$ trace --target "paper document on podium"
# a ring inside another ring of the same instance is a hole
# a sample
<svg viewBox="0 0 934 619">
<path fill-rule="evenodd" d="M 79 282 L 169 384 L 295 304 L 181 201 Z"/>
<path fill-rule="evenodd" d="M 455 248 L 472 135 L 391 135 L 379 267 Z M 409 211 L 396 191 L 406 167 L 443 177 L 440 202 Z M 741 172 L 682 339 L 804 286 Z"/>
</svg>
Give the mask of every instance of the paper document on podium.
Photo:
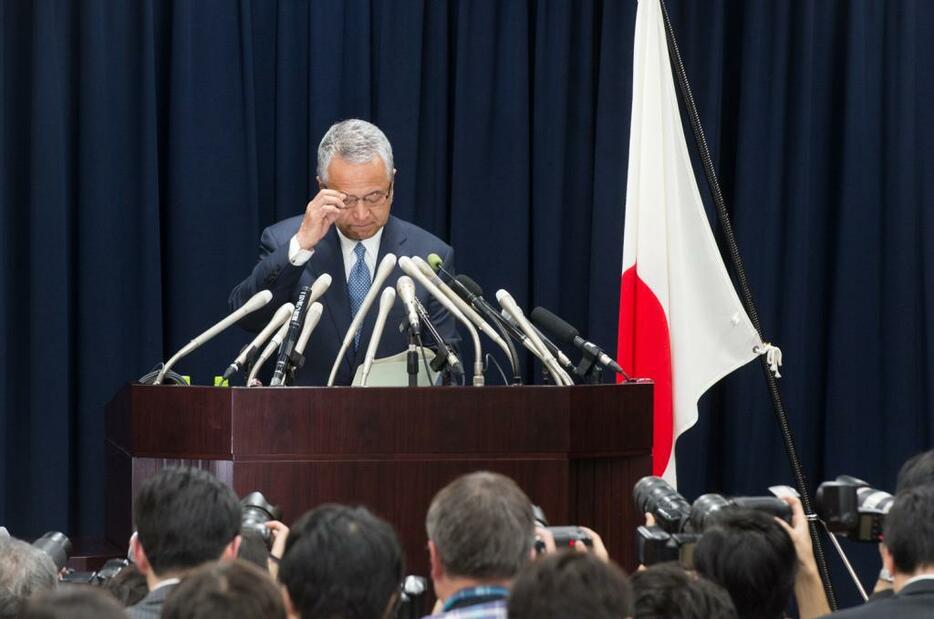
<svg viewBox="0 0 934 619">
<path fill-rule="evenodd" d="M 371 367 L 366 386 L 369 387 L 408 386 L 407 359 L 407 350 L 392 356 L 374 360 Z M 430 348 L 419 348 L 419 361 L 418 386 L 430 386 L 436 384 L 438 374 L 425 367 L 425 362 L 422 356 L 423 351 L 429 365 L 436 355 Z M 357 367 L 351 386 L 361 386 L 363 365 Z"/>
</svg>

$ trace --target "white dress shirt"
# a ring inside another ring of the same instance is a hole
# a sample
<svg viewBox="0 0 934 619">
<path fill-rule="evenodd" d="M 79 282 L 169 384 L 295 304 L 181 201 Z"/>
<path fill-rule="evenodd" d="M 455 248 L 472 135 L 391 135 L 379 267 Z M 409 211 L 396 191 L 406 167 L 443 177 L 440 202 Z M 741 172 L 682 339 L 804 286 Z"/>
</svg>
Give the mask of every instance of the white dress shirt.
<svg viewBox="0 0 934 619">
<path fill-rule="evenodd" d="M 373 236 L 360 242 L 365 247 L 364 261 L 370 273 L 371 282 L 374 275 L 383 228 L 380 228 Z M 354 249 L 358 242 L 347 237 L 335 227 L 339 237 L 345 273 L 345 281 L 349 279 L 350 273 L 356 261 Z M 298 245 L 297 234 L 290 239 L 288 256 L 291 264 L 297 266 L 303 266 L 313 255 L 315 250 L 304 250 Z"/>
</svg>

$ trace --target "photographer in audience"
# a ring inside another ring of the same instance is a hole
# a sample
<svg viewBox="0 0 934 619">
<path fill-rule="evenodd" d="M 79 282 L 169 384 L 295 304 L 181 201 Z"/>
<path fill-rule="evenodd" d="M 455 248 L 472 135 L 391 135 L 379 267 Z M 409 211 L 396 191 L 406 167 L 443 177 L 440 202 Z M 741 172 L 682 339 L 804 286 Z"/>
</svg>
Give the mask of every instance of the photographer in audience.
<svg viewBox="0 0 934 619">
<path fill-rule="evenodd" d="M 511 479 L 499 474 L 488 472 L 477 472 L 455 479 L 435 496 L 429 508 L 426 520 L 432 580 L 435 592 L 444 608 L 437 617 L 505 618 L 508 592 L 511 581 L 530 560 L 534 527 L 532 505 L 528 498 Z"/>
<path fill-rule="evenodd" d="M 122 606 L 108 594 L 95 587 L 80 585 L 72 585 L 45 592 L 31 598 L 19 615 L 19 619 L 126 619 L 127 616 Z"/>
<path fill-rule="evenodd" d="M 404 576 L 404 562 L 402 550 L 392 526 L 363 508 L 338 505 L 323 505 L 305 514 L 295 522 L 288 533 L 278 571 L 279 580 L 286 590 L 286 609 L 289 616 L 304 619 L 375 619 L 392 617 L 399 595 L 399 588 Z"/>
<path fill-rule="evenodd" d="M 209 563 L 189 573 L 167 599 L 162 612 L 163 619 L 211 619 L 221 617 L 232 619 L 286 619 L 282 596 L 267 572 L 244 560 Z"/>
<path fill-rule="evenodd" d="M 745 509 L 725 510 L 718 515 L 714 524 L 706 529 L 694 548 L 693 561 L 697 573 L 726 589 L 735 605 L 739 619 L 781 619 L 794 589 L 797 562 L 796 549 L 790 536 L 777 522 L 775 518 L 762 512 Z"/>
<path fill-rule="evenodd" d="M 633 594 L 633 619 L 667 619 L 672 616 L 681 619 L 736 619 L 736 609 L 728 593 L 721 587 L 704 578 L 699 578 L 676 563 L 662 563 L 634 573 L 631 578 Z"/>
<path fill-rule="evenodd" d="M 521 572 L 513 584 L 508 603 L 508 619 L 567 619 L 573 617 L 592 619 L 621 619 L 632 615 L 632 594 L 629 582 L 620 568 L 613 563 L 604 561 L 592 554 L 573 551 L 562 551 L 533 562 Z"/>
<path fill-rule="evenodd" d="M 136 619 L 159 617 L 166 596 L 187 572 L 207 562 L 236 557 L 240 543 L 241 509 L 238 499 L 233 490 L 210 473 L 201 469 L 180 467 L 166 467 L 145 481 L 134 499 L 133 512 L 138 535 L 131 540 L 131 549 L 135 565 L 146 578 L 150 594 L 129 610 L 130 616 Z"/>
<path fill-rule="evenodd" d="M 54 588 L 59 580 L 55 566 L 51 558 L 40 550 L 25 542 L 4 535 L 0 540 L 0 619 L 6 619 L 15 617 L 26 600 L 33 594 Z"/>
<path fill-rule="evenodd" d="M 880 547 L 884 566 L 893 576 L 894 595 L 835 613 L 831 617 L 852 618 L 874 618 L 895 617 L 909 619 L 934 616 L 934 484 L 922 484 L 899 491 L 886 518 L 884 529 L 884 542 Z"/>
</svg>

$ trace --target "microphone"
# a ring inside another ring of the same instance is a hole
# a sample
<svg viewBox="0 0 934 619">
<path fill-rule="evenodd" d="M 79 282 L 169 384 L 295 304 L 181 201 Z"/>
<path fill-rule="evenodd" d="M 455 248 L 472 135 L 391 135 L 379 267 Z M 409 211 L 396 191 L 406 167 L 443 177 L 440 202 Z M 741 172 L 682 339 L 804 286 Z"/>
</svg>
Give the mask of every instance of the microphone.
<svg viewBox="0 0 934 619">
<path fill-rule="evenodd" d="M 474 326 L 464 315 L 452 301 L 434 285 L 410 257 L 402 257 L 399 261 L 399 265 L 402 270 L 423 285 L 429 293 L 437 299 L 455 318 L 465 325 L 473 340 L 475 351 L 475 359 L 473 379 L 473 386 L 483 386 L 485 381 L 483 374 L 483 359 L 479 336 Z"/>
<path fill-rule="evenodd" d="M 509 347 L 501 336 L 468 304 L 449 286 L 441 280 L 429 264 L 419 257 L 411 258 L 422 271 L 424 275 L 456 305 L 466 317 L 470 319 L 480 331 L 487 335 L 490 339 L 504 351 L 513 367 L 514 375 L 518 375 L 518 365 L 513 358 Z"/>
<path fill-rule="evenodd" d="M 496 292 L 496 298 L 500 305 L 515 321 L 519 327 L 528 337 L 539 351 L 541 360 L 549 370 L 558 384 L 570 385 L 574 384 L 570 377 L 560 366 L 533 326 L 528 321 L 513 298 L 507 291 L 501 289 Z"/>
<path fill-rule="evenodd" d="M 227 380 L 234 375 L 253 362 L 260 351 L 260 348 L 263 344 L 282 324 L 288 320 L 294 307 L 291 303 L 285 303 L 276 312 L 273 317 L 263 330 L 243 349 L 233 362 L 228 366 L 223 375 L 223 380 Z"/>
<path fill-rule="evenodd" d="M 329 288 L 332 283 L 332 277 L 329 273 L 324 273 L 317 278 L 312 285 L 308 296 L 307 303 L 310 305 L 319 299 Z"/>
<path fill-rule="evenodd" d="M 397 280 L 396 290 L 407 311 L 407 319 L 413 334 L 420 335 L 419 317 L 415 303 L 416 296 L 414 283 L 410 276 L 404 275 Z"/>
<path fill-rule="evenodd" d="M 260 369 L 265 362 L 279 347 L 285 337 L 289 327 L 289 321 L 285 321 L 280 327 L 270 340 L 261 354 L 254 364 L 247 379 L 246 384 L 248 387 L 252 386 Z M 287 303 L 290 316 L 294 309 L 294 305 L 291 303 Z"/>
<path fill-rule="evenodd" d="M 558 340 L 574 346 L 595 359 L 600 366 L 609 368 L 615 372 L 623 375 L 627 380 L 632 380 L 620 365 L 595 344 L 580 337 L 578 330 L 562 319 L 543 307 L 535 307 L 531 313 L 531 320 L 543 330 L 550 333 Z"/>
<path fill-rule="evenodd" d="M 569 372 L 575 372 L 575 366 L 567 356 L 546 336 L 533 324 L 530 323 L 529 325 L 548 350 L 556 359 L 562 368 Z M 505 321 L 517 329 L 519 329 L 518 323 L 503 309 L 502 316 Z"/>
<path fill-rule="evenodd" d="M 294 349 L 295 355 L 301 362 L 296 362 L 295 367 L 301 367 L 304 362 L 303 354 L 309 339 L 313 331 L 319 322 L 323 312 L 323 305 L 319 302 L 314 302 L 309 307 L 302 330 Z M 309 298 L 314 295 L 312 293 Z"/>
<path fill-rule="evenodd" d="M 383 291 L 380 297 L 379 307 L 377 317 L 365 356 L 363 367 L 361 374 L 361 386 L 366 386 L 368 377 L 388 315 L 394 305 L 396 296 L 396 291 L 391 287 L 386 287 Z M 414 284 L 412 284 L 413 290 L 414 296 Z"/>
<path fill-rule="evenodd" d="M 396 266 L 397 259 L 394 253 L 387 253 L 377 267 L 372 283 L 362 303 L 345 335 L 342 345 L 332 367 L 328 381 L 327 386 L 333 386 L 338 368 L 343 359 L 347 349 L 353 340 L 355 334 L 361 326 L 370 307 L 379 293 L 382 285 Z"/>
<path fill-rule="evenodd" d="M 289 363 L 290 363 L 295 345 L 305 322 L 305 316 L 308 310 L 307 299 L 311 290 L 309 286 L 305 286 L 301 290 L 293 311 L 286 336 L 280 347 L 277 361 L 273 376 L 270 382 L 270 386 L 278 386 L 284 384 Z"/>
<path fill-rule="evenodd" d="M 263 290 L 254 295 L 241 307 L 193 339 L 165 363 L 154 380 L 152 384 L 157 385 L 161 384 L 165 375 L 178 360 L 192 352 L 242 318 L 266 305 L 272 300 L 273 294 L 268 290 Z"/>
</svg>

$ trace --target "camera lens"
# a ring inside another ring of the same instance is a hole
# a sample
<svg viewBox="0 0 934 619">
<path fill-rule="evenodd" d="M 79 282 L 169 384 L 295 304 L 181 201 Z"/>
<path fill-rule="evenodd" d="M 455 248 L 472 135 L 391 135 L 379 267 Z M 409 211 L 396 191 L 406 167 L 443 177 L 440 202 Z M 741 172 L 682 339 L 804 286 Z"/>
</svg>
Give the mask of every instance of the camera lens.
<svg viewBox="0 0 934 619">
<path fill-rule="evenodd" d="M 709 525 L 717 513 L 731 505 L 730 501 L 721 495 L 711 493 L 700 496 L 696 499 L 691 510 L 691 525 L 694 531 L 701 532 Z"/>
<path fill-rule="evenodd" d="M 261 492 L 255 491 L 248 494 L 241 499 L 242 516 L 241 521 L 242 528 L 253 530 L 259 533 L 267 544 L 271 541 L 271 531 L 264 526 L 268 521 L 281 519 L 281 509 L 268 501 Z"/>
<path fill-rule="evenodd" d="M 65 567 L 72 549 L 72 545 L 68 537 L 60 532 L 47 532 L 33 543 L 33 546 L 37 548 L 49 556 L 59 571 Z"/>
<path fill-rule="evenodd" d="M 674 533 L 682 531 L 689 518 L 691 509 L 689 503 L 673 488 L 662 478 L 654 476 L 647 476 L 639 480 L 634 487 L 633 496 L 636 506 L 641 512 L 654 514 L 657 526 L 670 533 Z"/>
</svg>

